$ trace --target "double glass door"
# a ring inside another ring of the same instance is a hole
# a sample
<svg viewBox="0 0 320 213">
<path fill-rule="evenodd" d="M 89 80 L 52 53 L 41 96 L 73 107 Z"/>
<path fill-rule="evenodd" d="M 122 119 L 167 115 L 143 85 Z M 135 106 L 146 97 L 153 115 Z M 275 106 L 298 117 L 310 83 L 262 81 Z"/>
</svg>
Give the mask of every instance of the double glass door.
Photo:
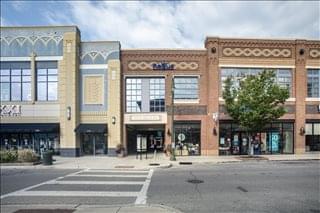
<svg viewBox="0 0 320 213">
<path fill-rule="evenodd" d="M 85 155 L 92 155 L 107 154 L 107 150 L 106 137 L 105 138 L 104 134 L 88 134 L 86 133 L 81 136 L 82 150 L 82 154 Z"/>
</svg>

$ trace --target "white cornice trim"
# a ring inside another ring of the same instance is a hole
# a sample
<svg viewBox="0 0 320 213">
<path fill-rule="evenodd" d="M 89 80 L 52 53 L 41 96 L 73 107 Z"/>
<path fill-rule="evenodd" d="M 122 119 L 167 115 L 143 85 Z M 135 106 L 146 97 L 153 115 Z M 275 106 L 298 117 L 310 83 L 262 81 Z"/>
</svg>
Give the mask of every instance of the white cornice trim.
<svg viewBox="0 0 320 213">
<path fill-rule="evenodd" d="M 320 102 L 320 97 L 318 98 L 307 98 L 304 100 L 309 101 L 314 102 L 312 101 Z"/>
<path fill-rule="evenodd" d="M 29 57 L 0 57 L 0 61 L 29 61 L 32 59 Z"/>
<path fill-rule="evenodd" d="M 108 69 L 108 64 L 82 64 L 81 66 L 80 64 L 80 69 Z"/>
<path fill-rule="evenodd" d="M 255 65 L 251 64 L 219 64 L 219 67 L 231 67 L 229 68 L 233 67 L 246 68 L 295 68 L 295 65 L 263 65 L 259 64 Z"/>
<path fill-rule="evenodd" d="M 200 100 L 198 99 L 190 99 L 192 100 L 186 99 L 175 99 L 174 102 L 176 104 L 199 104 L 200 102 Z"/>
<path fill-rule="evenodd" d="M 320 69 L 320 66 L 306 66 L 306 69 Z"/>
</svg>

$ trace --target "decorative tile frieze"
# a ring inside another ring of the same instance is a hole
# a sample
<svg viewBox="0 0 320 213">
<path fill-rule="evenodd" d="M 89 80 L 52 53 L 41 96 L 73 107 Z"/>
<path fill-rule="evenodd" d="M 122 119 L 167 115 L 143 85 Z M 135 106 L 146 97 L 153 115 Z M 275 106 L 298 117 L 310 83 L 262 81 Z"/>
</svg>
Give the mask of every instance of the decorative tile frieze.
<svg viewBox="0 0 320 213">
<path fill-rule="evenodd" d="M 163 63 L 159 61 L 132 61 L 128 63 L 128 68 L 131 70 L 152 70 L 154 69 L 154 65 L 156 64 Z M 166 63 L 170 64 L 173 68 L 173 70 L 196 70 L 200 67 L 199 66 L 197 62 L 181 62 L 171 61 Z"/>
<path fill-rule="evenodd" d="M 230 57 L 257 57 L 276 58 L 287 58 L 291 57 L 291 50 L 289 49 L 283 48 L 285 49 L 276 48 L 270 49 L 272 48 L 262 48 L 264 49 L 258 48 L 235 48 L 225 47 L 222 52 L 223 54 L 223 56 Z"/>
<path fill-rule="evenodd" d="M 310 58 L 320 58 L 320 49 L 310 49 L 309 54 Z"/>
</svg>

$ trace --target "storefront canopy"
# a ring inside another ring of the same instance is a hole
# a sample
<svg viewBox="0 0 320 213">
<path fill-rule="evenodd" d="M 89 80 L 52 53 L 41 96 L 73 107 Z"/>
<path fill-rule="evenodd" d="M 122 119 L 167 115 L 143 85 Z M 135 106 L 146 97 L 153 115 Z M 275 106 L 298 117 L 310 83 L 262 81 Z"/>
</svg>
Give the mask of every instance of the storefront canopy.
<svg viewBox="0 0 320 213">
<path fill-rule="evenodd" d="M 107 124 L 79 124 L 77 128 L 75 130 L 76 133 L 107 133 Z"/>
<path fill-rule="evenodd" d="M 44 133 L 55 133 L 59 132 L 59 123 L 4 123 L 0 123 L 0 133 L 39 133 L 37 132 Z"/>
</svg>

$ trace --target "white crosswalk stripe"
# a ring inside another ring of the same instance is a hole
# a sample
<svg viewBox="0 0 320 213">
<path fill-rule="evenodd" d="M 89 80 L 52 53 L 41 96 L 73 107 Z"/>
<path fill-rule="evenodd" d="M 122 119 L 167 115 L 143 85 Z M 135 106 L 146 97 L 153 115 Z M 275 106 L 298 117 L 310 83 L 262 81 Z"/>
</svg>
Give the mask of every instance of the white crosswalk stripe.
<svg viewBox="0 0 320 213">
<path fill-rule="evenodd" d="M 153 174 L 153 170 L 115 170 L 117 169 L 109 170 L 91 169 L 87 169 L 60 177 L 10 193 L 1 196 L 1 200 L 8 197 L 31 196 L 62 197 L 136 197 L 135 204 L 146 204 L 147 198 L 147 193 L 151 180 Z M 101 190 L 101 188 L 97 188 L 97 186 L 104 187 L 113 187 L 114 190 Z M 132 191 L 132 187 L 141 187 L 140 191 Z M 98 191 L 84 188 L 84 186 L 92 187 L 98 189 Z M 116 186 L 122 187 L 122 190 L 117 189 Z M 127 186 L 128 190 L 125 190 Z"/>
</svg>

